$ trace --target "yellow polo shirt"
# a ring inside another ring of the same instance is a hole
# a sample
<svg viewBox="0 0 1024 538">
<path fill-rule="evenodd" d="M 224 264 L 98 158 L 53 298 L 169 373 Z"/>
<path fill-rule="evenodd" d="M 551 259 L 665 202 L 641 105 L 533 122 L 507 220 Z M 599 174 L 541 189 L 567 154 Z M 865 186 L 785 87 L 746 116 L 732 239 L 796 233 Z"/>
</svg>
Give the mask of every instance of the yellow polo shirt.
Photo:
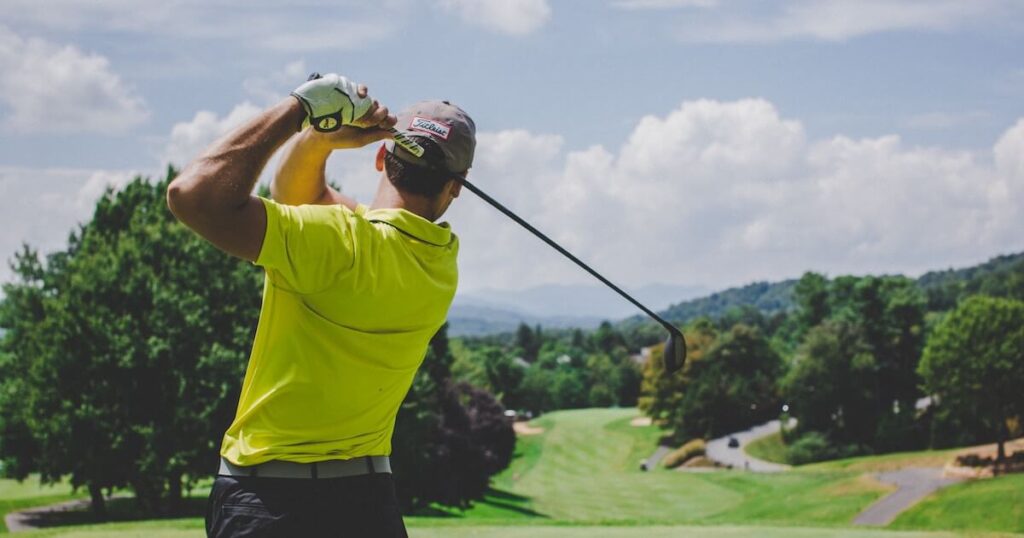
<svg viewBox="0 0 1024 538">
<path fill-rule="evenodd" d="M 389 455 L 396 414 L 425 355 L 429 341 L 444 322 L 456 289 L 458 240 L 446 223 L 436 224 L 403 209 L 350 210 L 342 206 L 285 206 L 264 198 L 268 225 L 257 264 L 265 268 L 266 274 L 260 318 L 235 418 L 223 439 L 221 455 L 236 465 L 252 465 L 275 459 L 298 462 L 346 459 L 367 455 Z"/>
</svg>

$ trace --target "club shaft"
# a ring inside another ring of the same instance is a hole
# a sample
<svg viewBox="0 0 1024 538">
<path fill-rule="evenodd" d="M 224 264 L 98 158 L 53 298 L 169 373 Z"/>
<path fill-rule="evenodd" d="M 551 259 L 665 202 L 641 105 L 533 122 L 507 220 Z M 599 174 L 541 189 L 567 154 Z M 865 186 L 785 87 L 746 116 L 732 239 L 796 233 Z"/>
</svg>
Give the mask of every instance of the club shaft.
<svg viewBox="0 0 1024 538">
<path fill-rule="evenodd" d="M 553 248 L 568 258 L 637 307 L 649 316 L 671 331 L 676 330 L 674 326 L 649 309 L 613 283 L 540 231 L 464 178 L 458 177 L 463 186 L 529 231 Z"/>
</svg>

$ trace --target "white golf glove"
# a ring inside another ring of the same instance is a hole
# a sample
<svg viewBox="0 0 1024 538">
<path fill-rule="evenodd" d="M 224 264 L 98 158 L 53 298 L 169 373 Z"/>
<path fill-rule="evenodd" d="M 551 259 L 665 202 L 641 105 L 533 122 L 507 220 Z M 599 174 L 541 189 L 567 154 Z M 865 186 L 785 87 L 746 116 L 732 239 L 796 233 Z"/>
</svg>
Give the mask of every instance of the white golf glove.
<svg viewBox="0 0 1024 538">
<path fill-rule="evenodd" d="M 340 75 L 333 73 L 322 76 L 318 73 L 312 73 L 307 81 L 290 94 L 299 100 L 307 114 L 301 126 L 302 130 L 311 124 L 319 132 L 332 132 L 344 125 L 349 125 L 366 113 L 372 104 L 372 99 L 368 97 L 359 97 L 357 84 Z"/>
</svg>

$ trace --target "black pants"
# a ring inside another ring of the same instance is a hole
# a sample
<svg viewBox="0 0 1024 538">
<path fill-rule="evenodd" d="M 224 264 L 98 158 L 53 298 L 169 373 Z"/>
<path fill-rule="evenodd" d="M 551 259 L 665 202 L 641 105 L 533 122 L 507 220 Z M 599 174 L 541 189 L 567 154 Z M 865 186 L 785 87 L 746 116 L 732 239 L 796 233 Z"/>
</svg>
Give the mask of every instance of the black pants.
<svg viewBox="0 0 1024 538">
<path fill-rule="evenodd" d="M 391 473 L 378 473 L 351 477 L 324 479 L 296 479 L 218 476 L 210 494 L 206 517 L 207 536 L 213 538 L 247 538 L 251 537 L 286 538 L 348 537 L 359 538 L 408 538 L 397 502 Z"/>
</svg>

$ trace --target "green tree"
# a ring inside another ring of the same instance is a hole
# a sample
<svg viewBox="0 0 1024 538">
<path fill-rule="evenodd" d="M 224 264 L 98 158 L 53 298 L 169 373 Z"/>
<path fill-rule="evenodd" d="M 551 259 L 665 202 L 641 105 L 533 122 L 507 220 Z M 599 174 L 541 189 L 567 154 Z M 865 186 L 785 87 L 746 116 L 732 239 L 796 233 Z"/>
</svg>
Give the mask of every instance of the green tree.
<svg viewBox="0 0 1024 538">
<path fill-rule="evenodd" d="M 798 315 L 797 319 L 803 328 L 803 332 L 819 324 L 827 318 L 830 312 L 829 303 L 828 280 L 822 274 L 807 272 L 796 283 L 793 290 L 793 299 L 797 306 Z"/>
<path fill-rule="evenodd" d="M 707 352 L 713 345 L 717 336 L 713 323 L 704 317 L 686 328 L 687 360 L 682 369 L 670 375 L 666 374 L 662 358 L 664 343 L 648 348 L 648 359 L 644 366 L 640 397 L 638 404 L 641 411 L 657 423 L 669 428 L 682 423 L 682 401 L 692 380 L 692 372 L 699 368 L 698 364 L 706 359 Z"/>
<path fill-rule="evenodd" d="M 921 422 L 915 417 L 914 406 L 920 394 L 916 365 L 920 359 L 925 330 L 925 297 L 912 280 L 902 277 L 865 277 L 841 276 L 829 282 L 810 272 L 797 284 L 795 294 L 800 308 L 796 316 L 803 324 L 819 320 L 816 325 L 803 328 L 802 344 L 796 348 L 790 380 L 786 390 L 802 432 L 819 431 L 835 443 L 855 445 L 877 451 L 908 449 L 923 445 L 926 437 Z M 811 397 L 811 392 L 824 385 L 831 388 Z M 813 405 L 804 405 L 810 400 L 816 401 Z M 836 345 L 848 346 L 841 351 Z"/>
<path fill-rule="evenodd" d="M 607 321 L 603 321 L 592 335 L 592 340 L 594 347 L 598 350 L 608 354 L 614 353 L 618 348 L 626 349 L 626 344 L 623 335 L 618 331 Z"/>
<path fill-rule="evenodd" d="M 919 369 L 927 390 L 945 412 L 962 418 L 962 423 L 975 424 L 981 434 L 987 434 L 998 442 L 998 461 L 1005 461 L 1005 443 L 1009 436 L 1008 421 L 1024 417 L 1024 305 L 1023 301 L 976 296 L 967 299 L 943 320 L 929 339 Z"/>
<path fill-rule="evenodd" d="M 846 322 L 828 321 L 812 329 L 799 349 L 790 371 L 783 381 L 783 392 L 786 396 L 792 414 L 798 418 L 799 433 L 820 432 L 833 442 L 839 444 L 860 443 L 874 435 L 877 422 L 876 387 L 874 381 L 877 368 L 874 357 L 857 326 Z"/>
<path fill-rule="evenodd" d="M 495 394 L 507 407 L 514 409 L 519 408 L 523 402 L 519 391 L 527 369 L 517 358 L 496 347 L 487 347 L 481 351 L 481 357 L 489 383 Z"/>
<path fill-rule="evenodd" d="M 677 417 L 680 422 L 670 425 L 685 438 L 709 438 L 748 428 L 778 416 L 778 382 L 783 370 L 782 359 L 772 348 L 759 330 L 740 324 L 733 327 L 713 344 L 702 359 L 694 362 L 689 374 L 691 381 L 685 389 Z"/>
<path fill-rule="evenodd" d="M 617 403 L 617 392 L 622 381 L 619 376 L 620 372 L 610 357 L 603 353 L 591 354 L 586 359 L 583 372 L 587 380 L 586 383 L 588 387 L 587 406 L 592 407 L 607 407 Z"/>
<path fill-rule="evenodd" d="M 433 338 L 424 361 L 397 416 L 392 456 L 396 479 L 396 491 L 404 510 L 408 513 L 436 503 L 463 509 L 482 497 L 489 487 L 491 477 L 507 467 L 511 460 L 515 445 L 515 436 L 510 422 L 504 415 L 504 408 L 490 393 L 463 383 L 453 382 L 449 366 L 453 363 L 445 325 Z"/>
<path fill-rule="evenodd" d="M 144 511 L 174 511 L 185 485 L 212 472 L 211 460 L 234 411 L 237 395 L 259 308 L 260 271 L 251 265 L 224 255 L 178 224 L 167 210 L 164 195 L 172 170 L 165 181 L 150 183 L 138 177 L 118 193 L 108 192 L 99 201 L 92 219 L 71 236 L 67 250 L 49 256 L 45 266 L 28 250 L 15 261 L 20 280 L 6 285 L 0 325 L 8 329 L 3 344 L 6 353 L 0 414 L 14 441 L 0 444 L 5 471 L 21 479 L 29 470 L 39 471 L 45 482 L 69 476 L 73 485 L 88 488 L 96 512 L 103 512 L 101 490 L 130 485 Z"/>
<path fill-rule="evenodd" d="M 516 332 L 516 344 L 522 352 L 524 359 L 530 362 L 536 361 L 541 346 L 543 341 L 543 336 L 539 325 L 534 330 L 524 323 L 520 323 Z"/>
</svg>

